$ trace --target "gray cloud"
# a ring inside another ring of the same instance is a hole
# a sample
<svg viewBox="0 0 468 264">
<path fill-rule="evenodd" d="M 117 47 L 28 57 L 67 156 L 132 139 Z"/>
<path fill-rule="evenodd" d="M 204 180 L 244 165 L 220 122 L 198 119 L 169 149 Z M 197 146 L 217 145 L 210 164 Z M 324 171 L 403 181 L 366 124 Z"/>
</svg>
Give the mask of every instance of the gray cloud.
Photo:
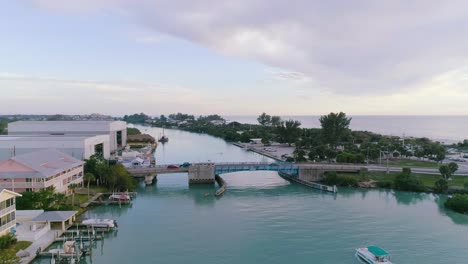
<svg viewBox="0 0 468 264">
<path fill-rule="evenodd" d="M 113 12 L 154 31 L 185 39 L 213 49 L 222 53 L 253 59 L 273 67 L 285 69 L 291 72 L 299 72 L 314 80 L 320 87 L 344 94 L 371 94 L 375 92 L 392 94 L 428 81 L 437 75 L 466 66 L 468 54 L 468 2 L 461 0 L 446 1 L 428 0 L 409 1 L 405 0 L 383 1 L 366 0 L 346 1 L 297 0 L 293 1 L 274 0 L 200 1 L 186 0 L 156 1 L 144 0 L 90 0 L 74 1 L 73 7 L 68 5 L 69 1 L 35 0 L 40 6 L 57 11 L 77 11 L 81 12 L 100 11 Z"/>
</svg>

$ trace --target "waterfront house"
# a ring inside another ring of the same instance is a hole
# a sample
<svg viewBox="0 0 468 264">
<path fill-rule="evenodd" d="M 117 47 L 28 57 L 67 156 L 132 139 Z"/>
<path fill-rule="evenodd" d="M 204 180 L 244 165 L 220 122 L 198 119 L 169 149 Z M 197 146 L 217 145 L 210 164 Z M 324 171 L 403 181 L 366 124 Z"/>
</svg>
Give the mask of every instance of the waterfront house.
<svg viewBox="0 0 468 264">
<path fill-rule="evenodd" d="M 0 188 L 0 236 L 6 235 L 6 234 L 10 233 L 12 229 L 16 226 L 16 198 L 22 195 L 6 189 Z"/>
<path fill-rule="evenodd" d="M 46 149 L 12 157 L 8 160 L 0 161 L 0 188 L 4 188 L 16 192 L 35 191 L 53 186 L 57 192 L 66 193 L 70 184 L 83 184 L 83 162 L 57 150 L 53 149 Z"/>
</svg>

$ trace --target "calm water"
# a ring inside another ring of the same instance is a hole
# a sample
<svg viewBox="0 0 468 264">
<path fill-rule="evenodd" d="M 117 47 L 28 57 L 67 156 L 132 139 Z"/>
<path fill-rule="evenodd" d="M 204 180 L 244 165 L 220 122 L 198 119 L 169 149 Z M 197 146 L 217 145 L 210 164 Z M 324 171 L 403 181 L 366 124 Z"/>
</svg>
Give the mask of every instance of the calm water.
<svg viewBox="0 0 468 264">
<path fill-rule="evenodd" d="M 157 184 L 147 187 L 140 185 L 138 196 L 131 207 L 122 208 L 107 206 L 97 207 L 87 212 L 86 217 L 108 217 L 117 219 L 119 226 L 118 233 L 108 236 L 103 243 L 98 242 L 92 256 L 92 263 L 170 263 L 231 264 L 268 263 L 272 264 L 297 263 L 359 263 L 354 257 L 354 248 L 370 244 L 377 244 L 392 252 L 394 263 L 468 263 L 465 256 L 468 252 L 468 216 L 447 212 L 442 206 L 444 199 L 433 195 L 375 190 L 363 190 L 341 189 L 337 195 L 325 193 L 287 182 L 272 172 L 246 172 L 222 175 L 228 184 L 228 190 L 222 198 L 204 197 L 205 192 L 214 193 L 215 186 L 188 186 L 186 174 L 160 175 Z M 171 140 L 164 147 L 158 148 L 157 157 L 159 163 L 179 163 L 185 161 L 260 161 L 265 159 L 258 155 L 246 152 L 212 137 L 171 130 L 165 130 Z M 160 130 L 152 128 L 147 131 L 158 137 Z"/>
<path fill-rule="evenodd" d="M 401 136 L 425 137 L 449 143 L 460 141 L 464 139 L 468 139 L 468 116 L 353 116 L 350 127 L 354 130 L 364 130 L 386 135 Z M 319 116 L 284 116 L 283 119 L 291 119 L 298 120 L 302 123 L 302 127 L 309 128 L 316 128 L 320 127 Z M 237 121 L 243 123 L 255 124 L 258 123 L 255 116 L 228 116 L 227 119 L 231 121 Z"/>
</svg>

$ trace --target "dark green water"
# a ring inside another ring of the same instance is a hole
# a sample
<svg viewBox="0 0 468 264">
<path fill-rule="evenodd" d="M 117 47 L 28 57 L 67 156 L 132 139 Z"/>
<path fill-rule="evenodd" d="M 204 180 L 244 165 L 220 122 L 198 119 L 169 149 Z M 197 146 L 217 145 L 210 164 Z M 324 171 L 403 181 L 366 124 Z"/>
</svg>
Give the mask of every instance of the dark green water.
<svg viewBox="0 0 468 264">
<path fill-rule="evenodd" d="M 215 186 L 188 186 L 186 174 L 160 175 L 157 184 L 149 187 L 140 186 L 138 196 L 131 207 L 123 208 L 108 206 L 97 207 L 87 212 L 85 217 L 115 218 L 120 223 L 118 232 L 107 237 L 104 243 L 98 242 L 92 256 L 86 263 L 194 263 L 206 264 L 225 263 L 359 263 L 353 255 L 356 247 L 374 244 L 380 245 L 392 253 L 394 263 L 468 263 L 466 256 L 468 252 L 468 217 L 446 211 L 442 205 L 444 199 L 433 195 L 377 190 L 363 190 L 341 189 L 336 196 L 287 182 L 272 172 L 245 172 L 221 176 L 228 182 L 228 190 L 223 197 L 204 196 L 205 192 L 214 193 Z M 206 136 L 165 130 L 171 141 L 162 148 L 158 148 L 157 158 L 159 163 L 179 163 L 185 161 L 258 161 L 264 158 L 229 145 L 217 139 Z"/>
</svg>

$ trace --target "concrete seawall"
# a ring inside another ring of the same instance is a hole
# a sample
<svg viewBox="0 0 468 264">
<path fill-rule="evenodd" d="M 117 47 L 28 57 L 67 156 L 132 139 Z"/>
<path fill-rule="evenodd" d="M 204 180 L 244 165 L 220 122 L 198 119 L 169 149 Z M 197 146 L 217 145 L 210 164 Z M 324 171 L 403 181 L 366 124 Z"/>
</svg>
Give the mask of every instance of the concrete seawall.
<svg viewBox="0 0 468 264">
<path fill-rule="evenodd" d="M 224 193 L 227 189 L 227 185 L 225 181 L 219 175 L 215 175 L 215 180 L 220 187 L 215 193 L 215 196 L 220 196 L 224 194 Z"/>
<path fill-rule="evenodd" d="M 336 186 L 330 186 L 308 181 L 302 180 L 286 173 L 280 172 L 278 172 L 280 176 L 290 181 L 316 189 L 329 192 L 336 193 L 338 190 Z"/>
</svg>

